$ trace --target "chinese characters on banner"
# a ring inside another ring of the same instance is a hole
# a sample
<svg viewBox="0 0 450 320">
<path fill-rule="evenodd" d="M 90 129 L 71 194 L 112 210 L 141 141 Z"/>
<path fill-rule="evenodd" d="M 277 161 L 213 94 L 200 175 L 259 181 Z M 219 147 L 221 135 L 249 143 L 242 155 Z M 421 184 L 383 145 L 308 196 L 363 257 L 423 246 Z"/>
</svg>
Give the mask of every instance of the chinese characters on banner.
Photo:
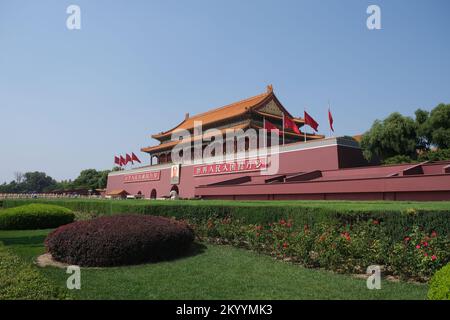
<svg viewBox="0 0 450 320">
<path fill-rule="evenodd" d="M 268 169 L 268 163 L 266 158 L 257 158 L 255 159 L 247 159 L 233 162 L 217 164 L 211 164 L 201 165 L 194 167 L 194 176 L 214 175 L 221 174 L 236 173 L 252 171 L 260 171 Z"/>
<path fill-rule="evenodd" d="M 160 180 L 160 171 L 152 171 L 150 172 L 146 172 L 134 174 L 125 175 L 124 180 L 125 183 L 141 182 L 148 181 L 156 181 Z"/>
</svg>

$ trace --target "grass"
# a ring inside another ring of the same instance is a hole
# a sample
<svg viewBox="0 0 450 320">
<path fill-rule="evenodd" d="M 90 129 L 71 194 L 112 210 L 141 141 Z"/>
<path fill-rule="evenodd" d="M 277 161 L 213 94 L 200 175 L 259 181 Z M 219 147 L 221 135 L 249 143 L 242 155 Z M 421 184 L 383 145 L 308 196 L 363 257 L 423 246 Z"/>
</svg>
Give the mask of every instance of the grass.
<svg viewBox="0 0 450 320">
<path fill-rule="evenodd" d="M 18 299 L 22 300 L 27 299 L 35 300 L 58 299 L 65 299 L 67 296 L 63 289 L 57 287 L 55 283 L 43 275 L 39 270 L 28 263 L 20 259 L 19 257 L 9 250 L 0 242 L 0 300 L 9 299 Z"/>
<path fill-rule="evenodd" d="M 426 299 L 427 284 L 398 283 L 383 281 L 381 290 L 367 290 L 365 281 L 346 275 L 340 275 L 321 270 L 308 269 L 292 264 L 274 260 L 270 257 L 227 246 L 201 245 L 201 249 L 196 254 L 173 261 L 116 268 L 81 268 L 81 289 L 68 292 L 74 299 Z M 50 230 L 36 230 L 34 231 L 0 231 L 0 241 L 27 263 L 32 263 L 36 257 L 44 252 L 43 241 Z M 65 282 L 68 276 L 63 269 L 48 267 L 38 271 L 60 288 L 65 288 Z"/>
</svg>

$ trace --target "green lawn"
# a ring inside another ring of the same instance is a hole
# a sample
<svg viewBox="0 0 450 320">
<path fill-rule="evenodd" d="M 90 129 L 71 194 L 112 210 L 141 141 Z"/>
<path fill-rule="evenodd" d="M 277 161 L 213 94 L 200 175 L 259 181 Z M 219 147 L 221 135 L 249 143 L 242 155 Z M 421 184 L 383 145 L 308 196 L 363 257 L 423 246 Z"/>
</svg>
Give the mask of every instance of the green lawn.
<svg viewBox="0 0 450 320">
<path fill-rule="evenodd" d="M 426 299 L 427 285 L 419 285 L 407 283 L 397 283 L 382 281 L 382 290 L 368 290 L 364 281 L 347 275 L 339 275 L 320 270 L 306 269 L 299 266 L 274 260 L 270 257 L 227 246 L 199 245 L 200 249 L 195 254 L 175 261 L 118 268 L 82 268 L 81 276 L 82 289 L 69 292 L 75 299 Z M 27 262 L 32 263 L 36 257 L 44 252 L 43 241 L 49 230 L 39 230 L 35 231 L 0 231 L 0 240 L 15 253 Z M 49 267 L 38 270 L 58 286 L 64 289 L 67 276 L 64 269 Z"/>
</svg>

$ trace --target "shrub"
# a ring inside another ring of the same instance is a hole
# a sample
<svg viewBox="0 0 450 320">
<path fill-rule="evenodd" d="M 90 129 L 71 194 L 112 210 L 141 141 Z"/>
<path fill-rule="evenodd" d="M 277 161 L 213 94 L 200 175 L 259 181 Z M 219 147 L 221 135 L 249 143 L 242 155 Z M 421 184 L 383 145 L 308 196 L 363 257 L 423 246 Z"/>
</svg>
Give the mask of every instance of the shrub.
<svg viewBox="0 0 450 320">
<path fill-rule="evenodd" d="M 289 259 L 310 267 L 320 267 L 344 273 L 364 273 L 367 267 L 371 265 L 383 265 L 386 272 L 406 278 L 414 278 L 418 280 L 426 281 L 436 269 L 450 261 L 450 254 L 448 250 L 450 243 L 448 236 L 439 234 L 435 231 L 427 232 L 418 226 L 407 227 L 397 236 L 402 239 L 398 241 L 389 234 L 385 222 L 374 219 L 362 220 L 346 224 L 325 222 L 309 225 L 298 225 L 295 221 L 282 219 L 276 222 L 262 225 L 246 224 L 238 220 L 217 218 L 209 220 L 205 223 L 199 222 L 192 224 L 198 236 L 215 243 L 226 243 L 269 254 L 282 259 Z"/>
<path fill-rule="evenodd" d="M 428 298 L 431 300 L 450 300 L 450 264 L 448 264 L 434 274 L 429 284 Z"/>
<path fill-rule="evenodd" d="M 0 230 L 16 230 L 39 229 L 53 228 L 72 222 L 74 219 L 74 215 L 71 210 L 63 207 L 53 205 L 41 204 L 30 204 L 7 209 L 0 211 Z"/>
<path fill-rule="evenodd" d="M 63 299 L 67 298 L 66 294 L 60 289 L 56 287 L 51 283 L 32 266 L 27 264 L 14 255 L 0 243 L 0 300 L 21 299 L 19 300 L 30 299 L 34 300 L 53 299 Z"/>
<path fill-rule="evenodd" d="M 442 236 L 433 231 L 430 233 L 423 231 L 419 226 L 414 226 L 411 231 L 406 232 L 403 240 L 394 244 L 393 248 L 389 252 L 389 264 L 394 273 L 406 277 L 418 277 L 426 280 L 430 276 L 440 267 L 449 261 L 450 257 L 450 253 L 448 249 L 450 245 L 448 237 Z"/>
<path fill-rule="evenodd" d="M 186 253 L 194 239 L 193 230 L 185 223 L 171 219 L 155 216 L 131 215 L 118 215 L 110 217 L 102 217 L 87 221 L 80 221 L 60 227 L 49 234 L 45 241 L 46 248 L 57 261 L 84 266 L 110 266 L 127 265 L 171 259 Z"/>
</svg>

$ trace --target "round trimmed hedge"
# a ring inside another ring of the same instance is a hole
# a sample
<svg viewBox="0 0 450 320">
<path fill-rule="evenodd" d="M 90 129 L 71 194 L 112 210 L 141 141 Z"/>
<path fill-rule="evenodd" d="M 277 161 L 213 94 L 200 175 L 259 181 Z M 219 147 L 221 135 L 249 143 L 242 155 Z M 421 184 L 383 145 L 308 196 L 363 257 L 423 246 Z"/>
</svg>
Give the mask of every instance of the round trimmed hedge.
<svg viewBox="0 0 450 320">
<path fill-rule="evenodd" d="M 194 240 L 194 232 L 186 223 L 163 217 L 140 215 L 120 215 L 116 216 L 102 217 L 91 220 L 75 222 L 58 228 L 48 235 L 45 241 L 46 249 L 56 261 L 83 266 L 95 266 L 100 267 L 111 266 L 128 265 L 172 259 L 180 256 L 186 253 Z"/>
<path fill-rule="evenodd" d="M 428 298 L 431 300 L 450 300 L 450 264 L 448 264 L 436 272 L 430 281 L 429 285 Z"/>
<path fill-rule="evenodd" d="M 73 222 L 75 217 L 74 213 L 69 209 L 60 206 L 44 204 L 30 204 L 6 209 L 0 211 L 0 230 L 24 230 L 41 229 L 54 228 Z"/>
</svg>

